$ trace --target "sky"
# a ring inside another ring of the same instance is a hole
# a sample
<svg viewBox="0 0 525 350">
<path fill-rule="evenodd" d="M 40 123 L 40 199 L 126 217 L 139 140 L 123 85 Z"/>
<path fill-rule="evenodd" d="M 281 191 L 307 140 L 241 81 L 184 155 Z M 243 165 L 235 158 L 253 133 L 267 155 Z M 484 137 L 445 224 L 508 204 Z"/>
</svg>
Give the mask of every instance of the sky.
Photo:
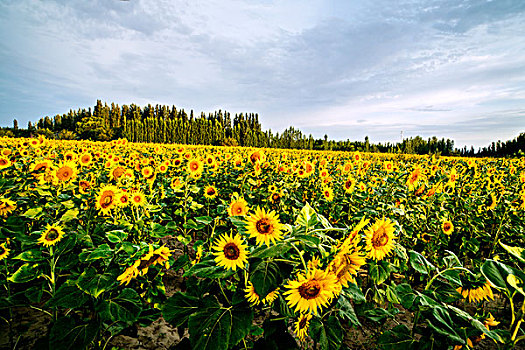
<svg viewBox="0 0 525 350">
<path fill-rule="evenodd" d="M 401 137 L 423 136 L 454 139 L 456 147 L 486 146 L 492 141 L 512 139 L 525 130 L 525 0 L 332 0 L 262 0 L 240 1 L 218 0 L 0 0 L 0 126 L 11 126 L 15 117 L 23 128 L 29 121 L 95 105 L 97 100 L 122 104 L 163 104 L 206 113 L 221 109 L 233 113 L 258 113 L 263 128 L 278 132 L 291 125 L 317 138 L 361 140 L 368 136 L 371 143 L 400 141 Z"/>
</svg>

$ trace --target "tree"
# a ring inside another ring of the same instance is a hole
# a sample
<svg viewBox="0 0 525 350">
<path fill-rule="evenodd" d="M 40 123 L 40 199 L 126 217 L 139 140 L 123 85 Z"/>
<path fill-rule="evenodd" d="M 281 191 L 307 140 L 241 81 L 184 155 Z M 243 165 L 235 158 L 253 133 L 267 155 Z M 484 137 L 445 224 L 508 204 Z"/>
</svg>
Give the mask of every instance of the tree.
<svg viewBox="0 0 525 350">
<path fill-rule="evenodd" d="M 15 119 L 13 121 L 13 128 L 16 132 L 19 128 L 18 121 Z"/>
</svg>

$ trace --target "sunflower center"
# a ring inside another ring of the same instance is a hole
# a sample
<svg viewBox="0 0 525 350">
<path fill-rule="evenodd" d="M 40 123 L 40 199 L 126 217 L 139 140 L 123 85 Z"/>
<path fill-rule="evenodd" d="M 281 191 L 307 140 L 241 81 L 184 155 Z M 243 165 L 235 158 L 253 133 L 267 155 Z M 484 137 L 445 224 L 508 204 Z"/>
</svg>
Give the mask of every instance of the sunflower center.
<svg viewBox="0 0 525 350">
<path fill-rule="evenodd" d="M 197 163 L 196 162 L 192 162 L 191 166 L 191 170 L 196 171 L 198 168 L 199 167 Z"/>
<path fill-rule="evenodd" d="M 445 223 L 443 226 L 443 227 L 445 231 L 449 231 L 451 227 L 450 223 Z"/>
<path fill-rule="evenodd" d="M 300 320 L 298 327 L 299 325 L 299 329 L 302 329 L 306 327 L 307 322 L 307 318 L 305 317 L 304 317 Z"/>
<path fill-rule="evenodd" d="M 372 245 L 375 247 L 380 247 L 384 246 L 388 243 L 389 239 L 388 235 L 386 233 L 384 228 L 383 227 L 379 227 L 377 231 L 374 234 L 372 241 Z"/>
<path fill-rule="evenodd" d="M 272 233 L 274 229 L 272 223 L 267 218 L 263 218 L 259 220 L 258 220 L 256 224 L 256 228 L 259 234 L 270 234 Z"/>
<path fill-rule="evenodd" d="M 310 300 L 308 299 L 313 299 L 320 295 L 321 287 L 319 283 L 319 282 L 318 282 L 314 280 L 303 283 L 298 289 L 299 293 L 304 299 Z"/>
<path fill-rule="evenodd" d="M 116 178 L 118 178 L 122 176 L 124 172 L 124 169 L 120 167 L 119 167 L 113 171 L 113 176 Z"/>
<path fill-rule="evenodd" d="M 2 165 L 2 166 L 7 164 L 7 161 L 4 159 L 0 159 L 0 165 Z"/>
<path fill-rule="evenodd" d="M 233 243 L 230 243 L 226 244 L 223 250 L 224 254 L 225 257 L 230 260 L 236 260 L 238 259 L 240 255 L 240 251 L 237 245 Z"/>
<path fill-rule="evenodd" d="M 215 189 L 211 188 L 210 187 L 207 191 L 207 194 L 211 196 L 215 194 Z"/>
<path fill-rule="evenodd" d="M 59 235 L 58 231 L 56 229 L 52 228 L 47 233 L 45 237 L 45 240 L 49 241 L 53 241 L 57 239 Z"/>
</svg>

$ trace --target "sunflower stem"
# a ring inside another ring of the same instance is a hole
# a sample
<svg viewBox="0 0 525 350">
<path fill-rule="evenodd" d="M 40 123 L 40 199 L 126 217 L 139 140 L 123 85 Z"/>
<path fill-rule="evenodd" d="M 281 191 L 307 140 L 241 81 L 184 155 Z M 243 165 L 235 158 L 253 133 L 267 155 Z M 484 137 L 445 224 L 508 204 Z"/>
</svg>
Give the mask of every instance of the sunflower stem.
<svg viewBox="0 0 525 350">
<path fill-rule="evenodd" d="M 425 288 L 425 290 L 428 290 L 436 278 L 440 276 L 447 271 L 458 270 L 463 270 L 469 272 L 471 271 L 467 269 L 462 267 L 450 267 L 452 268 L 448 268 L 442 271 L 441 271 L 431 278 L 429 282 L 427 284 Z"/>
<path fill-rule="evenodd" d="M 221 283 L 220 279 L 217 279 L 217 281 L 218 283 L 223 296 L 224 296 L 225 300 L 231 305 L 231 304 L 225 293 Z"/>
<path fill-rule="evenodd" d="M 308 271 L 307 264 L 306 264 L 301 251 L 292 243 L 289 244 L 297 251 L 297 252 L 299 256 L 305 271 L 306 272 Z"/>
</svg>

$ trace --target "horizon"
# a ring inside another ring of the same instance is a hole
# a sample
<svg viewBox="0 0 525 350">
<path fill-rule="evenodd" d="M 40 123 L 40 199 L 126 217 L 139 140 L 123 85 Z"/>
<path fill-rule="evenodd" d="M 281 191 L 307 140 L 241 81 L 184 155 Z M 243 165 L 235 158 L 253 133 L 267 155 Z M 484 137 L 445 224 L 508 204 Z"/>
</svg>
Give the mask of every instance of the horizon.
<svg viewBox="0 0 525 350">
<path fill-rule="evenodd" d="M 327 135 L 330 140 L 362 141 L 367 135 L 371 143 L 397 143 L 403 138 L 420 136 L 424 139 L 434 136 L 454 140 L 454 148 L 486 147 L 492 142 L 512 140 L 525 129 L 525 42 L 522 34 L 525 21 L 525 2 L 517 0 L 485 1 L 403 1 L 395 5 L 386 0 L 375 2 L 313 1 L 306 4 L 300 1 L 215 1 L 173 4 L 168 1 L 61 1 L 36 2 L 21 0 L 0 3 L 0 28 L 5 38 L 0 47 L 0 107 L 0 125 L 10 127 L 16 118 L 22 128 L 43 117 L 95 106 L 97 98 L 110 104 L 167 105 L 198 113 L 226 110 L 232 114 L 257 113 L 263 129 L 279 133 L 291 126 L 317 139 Z"/>
</svg>

